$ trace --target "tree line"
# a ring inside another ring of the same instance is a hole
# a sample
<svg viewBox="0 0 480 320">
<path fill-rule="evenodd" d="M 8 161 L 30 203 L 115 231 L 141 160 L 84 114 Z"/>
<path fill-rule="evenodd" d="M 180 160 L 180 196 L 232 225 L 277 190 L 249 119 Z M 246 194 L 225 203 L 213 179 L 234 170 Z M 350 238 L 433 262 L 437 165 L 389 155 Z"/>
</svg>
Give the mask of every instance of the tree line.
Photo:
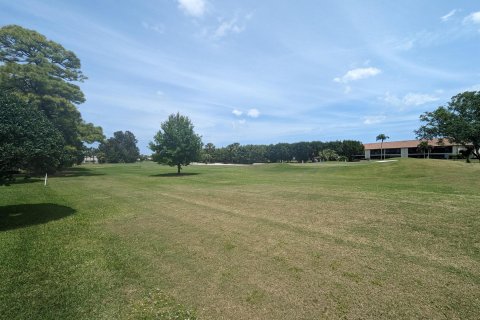
<svg viewBox="0 0 480 320">
<path fill-rule="evenodd" d="M 287 162 L 345 161 L 353 161 L 363 155 L 364 149 L 363 144 L 359 141 L 349 140 L 325 142 L 319 141 L 288 143 L 281 143 L 266 145 L 254 145 L 252 144 L 242 145 L 238 143 L 234 143 L 224 147 L 217 148 L 211 143 L 207 143 L 202 150 L 200 158 L 202 162 L 209 163 L 219 162 L 221 163 L 246 164 L 270 162 L 270 163 Z"/>
<path fill-rule="evenodd" d="M 363 144 L 359 141 L 351 140 L 324 142 L 319 141 L 288 143 L 281 143 L 266 145 L 259 145 L 234 143 L 224 147 L 217 147 L 212 143 L 203 144 L 201 138 L 193 130 L 193 125 L 188 118 L 177 113 L 170 115 L 169 119 L 161 125 L 162 129 L 155 135 L 154 140 L 149 146 L 153 153 L 152 160 L 177 167 L 183 163 L 198 162 L 213 163 L 248 164 L 258 163 L 340 161 L 353 161 L 360 158 L 363 154 L 364 150 Z M 114 133 L 114 136 L 100 143 L 99 148 L 85 148 L 85 156 L 95 158 L 100 163 L 130 163 L 147 159 L 148 156 L 140 155 L 135 136 L 129 131 L 124 132 L 120 131 Z"/>
</svg>

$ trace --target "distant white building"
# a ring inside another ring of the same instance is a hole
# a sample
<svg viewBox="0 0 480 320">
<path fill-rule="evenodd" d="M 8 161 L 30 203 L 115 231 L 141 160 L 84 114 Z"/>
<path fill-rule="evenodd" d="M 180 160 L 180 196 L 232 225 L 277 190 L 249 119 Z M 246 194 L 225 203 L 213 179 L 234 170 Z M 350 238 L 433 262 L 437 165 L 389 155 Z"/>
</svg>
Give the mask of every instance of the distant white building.
<svg viewBox="0 0 480 320">
<path fill-rule="evenodd" d="M 98 163 L 98 160 L 96 156 L 85 156 L 82 163 Z"/>
<path fill-rule="evenodd" d="M 423 141 L 420 140 L 408 140 L 404 141 L 383 141 L 383 151 L 386 158 L 399 157 L 405 158 L 409 157 L 422 158 L 425 156 L 424 151 L 419 149 L 418 145 Z M 428 140 L 429 147 L 429 151 L 426 152 L 430 158 L 441 159 L 447 159 L 453 156 L 459 155 L 461 150 L 465 149 L 463 146 L 451 143 L 446 139 L 440 144 L 438 139 Z M 381 155 L 381 145 L 380 141 L 375 143 L 368 143 L 364 144 L 365 152 L 365 159 L 380 159 Z"/>
</svg>

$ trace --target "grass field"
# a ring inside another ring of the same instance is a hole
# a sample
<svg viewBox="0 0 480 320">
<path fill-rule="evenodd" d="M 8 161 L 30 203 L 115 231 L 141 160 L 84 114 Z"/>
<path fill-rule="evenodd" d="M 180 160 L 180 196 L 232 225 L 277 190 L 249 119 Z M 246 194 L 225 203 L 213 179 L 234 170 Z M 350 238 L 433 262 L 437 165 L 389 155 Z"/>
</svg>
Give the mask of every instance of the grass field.
<svg viewBox="0 0 480 320">
<path fill-rule="evenodd" d="M 397 162 L 375 163 L 300 165 L 269 165 L 234 167 L 190 166 L 184 169 L 185 175 L 175 176 L 175 169 L 151 163 L 124 165 L 100 165 L 80 166 L 50 180 L 46 188 L 40 180 L 0 188 L 0 318 L 5 319 L 188 319 L 286 319 L 371 318 L 479 319 L 480 310 L 480 165 L 445 161 L 405 159 Z"/>
</svg>

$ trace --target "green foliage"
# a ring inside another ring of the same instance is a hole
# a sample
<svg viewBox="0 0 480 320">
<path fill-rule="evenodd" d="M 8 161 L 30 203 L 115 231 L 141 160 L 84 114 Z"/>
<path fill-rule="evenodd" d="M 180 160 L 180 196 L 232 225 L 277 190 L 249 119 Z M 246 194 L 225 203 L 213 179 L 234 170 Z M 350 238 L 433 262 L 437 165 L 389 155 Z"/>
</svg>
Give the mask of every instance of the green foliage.
<svg viewBox="0 0 480 320">
<path fill-rule="evenodd" d="M 427 151 L 429 155 L 430 152 L 433 148 L 433 146 L 429 145 L 428 141 L 424 140 L 425 141 L 421 141 L 417 146 L 417 149 L 424 154 L 424 159 L 426 156 Z"/>
<path fill-rule="evenodd" d="M 267 157 L 269 161 L 273 163 L 278 162 L 287 162 L 292 160 L 294 156 L 293 155 L 291 144 L 285 143 L 280 143 L 273 145 L 269 145 L 267 149 Z"/>
<path fill-rule="evenodd" d="M 150 142 L 150 149 L 154 152 L 153 156 L 153 160 L 159 163 L 171 166 L 177 166 L 177 172 L 180 173 L 181 167 L 189 165 L 193 161 L 198 161 L 200 157 L 202 145 L 201 137 L 196 134 L 193 129 L 194 127 L 189 118 L 178 113 L 176 114 L 171 114 L 167 120 L 161 124 L 161 129 L 154 137 L 154 142 Z"/>
<path fill-rule="evenodd" d="M 0 28 L 0 60 L 6 63 L 15 63 L 21 65 L 35 65 L 44 67 L 48 74 L 58 78 L 70 81 L 80 81 L 86 79 L 80 70 L 80 61 L 73 52 L 64 49 L 61 45 L 47 39 L 42 35 L 32 30 L 27 29 L 14 25 L 10 25 Z M 83 95 L 79 95 L 81 100 Z M 65 88 L 71 87 L 67 85 Z M 77 90 L 73 90 L 78 94 Z"/>
<path fill-rule="evenodd" d="M 129 131 L 121 132 L 123 131 L 114 132 L 114 136 L 101 143 L 99 146 L 99 160 L 101 162 L 118 163 L 131 163 L 136 162 L 140 155 L 139 150 L 136 144 L 138 142 L 133 133 Z M 101 156 L 103 160 L 100 160 Z"/>
<path fill-rule="evenodd" d="M 339 156 L 336 151 L 329 149 L 323 149 L 319 154 L 320 159 L 323 161 L 335 161 L 339 160 Z"/>
<path fill-rule="evenodd" d="M 206 146 L 202 153 L 202 161 L 207 162 L 237 163 L 246 164 L 269 162 L 273 163 L 282 162 L 289 162 L 293 160 L 300 162 L 315 161 L 315 157 L 323 150 L 328 149 L 335 151 L 339 156 L 343 157 L 349 161 L 355 160 L 355 157 L 363 154 L 364 150 L 363 144 L 360 141 L 348 140 L 336 141 L 324 142 L 318 141 L 291 143 L 282 143 L 267 145 L 242 145 L 238 143 L 234 143 L 222 148 L 216 148 L 212 144 L 207 148 L 214 151 L 208 151 Z"/>
<path fill-rule="evenodd" d="M 454 96 L 446 106 L 441 106 L 431 112 L 426 112 L 420 116 L 420 120 L 425 123 L 415 132 L 418 138 L 429 140 L 433 138 L 447 139 L 452 142 L 460 144 L 467 148 L 469 153 L 473 155 L 480 160 L 480 91 L 475 91 L 469 92 L 467 91 Z"/>
<path fill-rule="evenodd" d="M 240 163 L 239 158 L 240 149 L 240 145 L 238 142 L 230 144 L 226 148 L 226 153 L 227 157 L 226 162 L 231 163 Z"/>
<path fill-rule="evenodd" d="M 84 122 L 75 104 L 83 103 L 85 99 L 83 93 L 75 82 L 81 82 L 86 79 L 80 69 L 80 61 L 73 52 L 65 49 L 59 44 L 49 40 L 44 36 L 35 31 L 23 28 L 16 25 L 9 25 L 0 28 L 0 90 L 14 92 L 30 106 L 42 111 L 62 135 L 66 145 L 62 159 L 63 165 L 69 165 L 81 161 L 83 154 L 83 142 L 89 143 L 103 139 L 103 135 L 100 128 Z"/>
<path fill-rule="evenodd" d="M 20 169 L 35 174 L 55 171 L 61 163 L 64 152 L 63 145 L 63 139 L 61 135 L 41 112 L 25 104 L 24 101 L 13 94 L 8 94 L 0 91 L 0 185 L 12 179 L 12 173 Z"/>
<path fill-rule="evenodd" d="M 297 162 L 306 162 L 309 160 L 313 159 L 315 155 L 310 143 L 308 142 L 299 142 L 291 145 L 291 148 L 293 156 Z"/>
<path fill-rule="evenodd" d="M 349 161 L 353 161 L 355 160 L 355 156 L 362 155 L 364 152 L 364 148 L 363 144 L 359 141 L 351 140 L 343 140 L 341 144 L 340 149 L 338 153 L 343 157 L 344 157 Z"/>
<path fill-rule="evenodd" d="M 83 121 L 79 124 L 78 129 L 82 140 L 86 143 L 91 144 L 95 142 L 101 142 L 105 139 L 105 135 L 103 134 L 103 130 L 102 128 L 91 123 L 87 123 Z"/>
<path fill-rule="evenodd" d="M 211 163 L 213 160 L 215 156 L 215 151 L 216 149 L 213 143 L 207 143 L 202 150 L 201 156 L 202 162 L 207 163 Z"/>
<path fill-rule="evenodd" d="M 377 141 L 381 140 L 382 142 L 388 139 L 389 139 L 389 137 L 382 133 L 382 134 L 377 135 L 376 140 Z"/>
</svg>

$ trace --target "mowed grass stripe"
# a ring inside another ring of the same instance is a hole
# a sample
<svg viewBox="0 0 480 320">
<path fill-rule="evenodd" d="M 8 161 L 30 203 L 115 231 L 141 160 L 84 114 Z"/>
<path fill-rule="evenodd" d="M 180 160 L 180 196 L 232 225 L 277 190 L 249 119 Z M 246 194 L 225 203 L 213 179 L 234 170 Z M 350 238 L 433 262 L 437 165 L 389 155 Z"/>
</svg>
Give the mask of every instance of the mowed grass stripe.
<svg viewBox="0 0 480 320">
<path fill-rule="evenodd" d="M 190 196 L 175 196 L 161 192 L 161 196 L 172 198 L 177 208 L 180 201 L 184 205 L 190 205 L 189 207 L 180 209 L 176 208 L 173 214 L 177 216 L 180 210 L 183 214 L 190 213 L 192 214 L 181 221 L 185 223 L 193 221 L 195 226 L 203 223 L 210 225 L 212 216 L 217 220 L 221 219 L 218 214 L 225 214 L 227 217 L 223 219 L 225 223 L 218 228 L 223 230 L 233 222 L 232 218 L 236 218 L 241 222 L 245 222 L 245 227 L 251 229 L 254 225 L 262 224 L 261 228 L 269 225 L 273 229 L 282 229 L 286 231 L 294 232 L 302 236 L 308 236 L 317 238 L 321 238 L 325 241 L 329 241 L 349 247 L 369 248 L 373 251 L 382 251 L 383 254 L 418 263 L 425 266 L 429 264 L 428 260 L 430 260 L 428 256 L 421 260 L 409 251 L 408 254 L 398 252 L 398 248 L 394 251 L 380 246 L 377 244 L 365 244 L 357 238 L 350 240 L 336 236 L 331 231 L 325 232 L 315 229 L 309 228 L 310 224 L 303 226 L 270 219 L 263 218 L 256 215 L 250 215 L 242 214 L 242 212 L 248 212 L 245 208 L 237 209 L 232 209 L 226 206 L 211 205 L 210 203 L 215 203 L 214 199 L 202 201 L 192 201 Z M 461 271 L 449 264 L 444 266 L 435 259 L 431 265 L 455 272 Z M 467 272 L 465 273 L 470 276 L 474 281 L 478 282 L 478 278 Z M 292 217 L 288 211 L 284 216 Z M 199 210 L 200 206 L 208 210 Z M 222 198 L 227 198 L 224 193 Z M 203 216 L 202 212 L 207 212 Z M 258 208 L 254 205 L 254 209 Z M 172 211 L 168 210 L 164 213 Z M 273 216 L 278 218 L 278 215 Z"/>
<path fill-rule="evenodd" d="M 187 196 L 184 195 L 185 198 L 189 198 L 191 197 Z M 178 200 L 182 200 L 181 196 L 180 198 L 176 199 Z M 195 203 L 193 204 L 197 204 L 199 203 Z M 210 209 L 212 209 L 211 207 Z M 165 195 L 165 194 L 164 193 L 164 195 Z"/>
</svg>

